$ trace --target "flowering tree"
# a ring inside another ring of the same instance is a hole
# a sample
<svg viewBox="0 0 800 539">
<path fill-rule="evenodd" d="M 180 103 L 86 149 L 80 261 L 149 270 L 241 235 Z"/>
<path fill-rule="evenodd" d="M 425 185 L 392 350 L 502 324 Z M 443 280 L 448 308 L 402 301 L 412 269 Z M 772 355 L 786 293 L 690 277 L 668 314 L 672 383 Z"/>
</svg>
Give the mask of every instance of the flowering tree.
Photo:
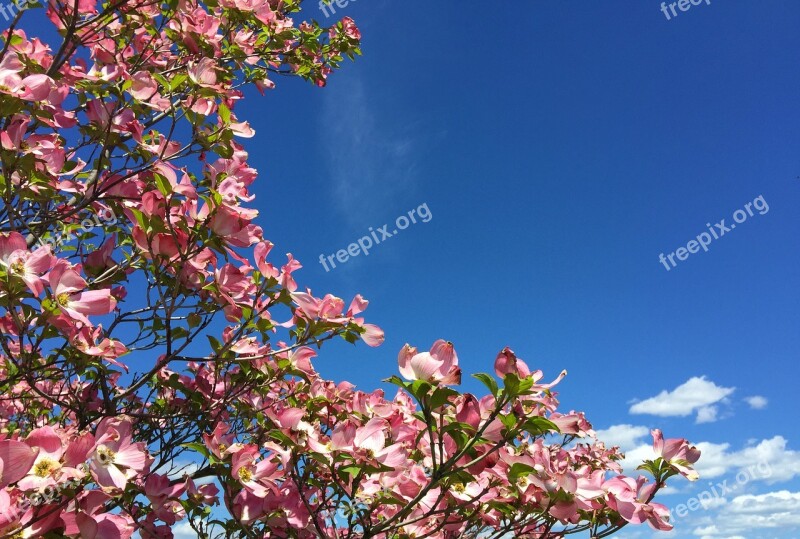
<svg viewBox="0 0 800 539">
<path fill-rule="evenodd" d="M 554 387 L 565 373 L 547 384 L 507 347 L 495 358 L 495 375 L 477 374 L 487 391 L 483 398 L 456 390 L 462 376 L 453 344 L 439 340 L 425 353 L 406 345 L 397 357 L 401 376 L 388 379 L 399 388 L 394 398 L 321 379 L 311 361 L 322 342 L 336 338 L 378 346 L 384 333 L 360 317 L 368 302 L 357 295 L 348 306 L 339 297 L 300 291 L 292 274 L 302 266 L 290 254 L 281 266 L 268 261 L 272 245 L 255 222 L 251 188 L 257 176 L 239 139 L 255 135 L 233 112 L 247 84 L 265 92 L 279 75 L 302 77 L 320 86 L 345 58 L 359 54 L 359 31 L 348 17 L 325 29 L 315 22 L 294 23 L 300 0 L 53 0 L 44 8 L 19 12 L 4 34 L 0 54 L 0 331 L 0 536 L 5 537 L 171 537 L 175 525 L 190 526 L 198 537 L 353 538 L 559 537 L 580 532 L 603 538 L 630 523 L 648 523 L 658 530 L 670 530 L 667 509 L 652 499 L 674 474 L 697 478 L 691 466 L 700 454 L 684 440 L 665 440 L 654 430 L 657 459 L 643 464 L 653 481 L 619 475 L 620 452 L 599 442 L 582 412 L 558 413 Z M 21 18 L 46 15 L 60 39 L 52 46 L 20 29 Z"/>
</svg>

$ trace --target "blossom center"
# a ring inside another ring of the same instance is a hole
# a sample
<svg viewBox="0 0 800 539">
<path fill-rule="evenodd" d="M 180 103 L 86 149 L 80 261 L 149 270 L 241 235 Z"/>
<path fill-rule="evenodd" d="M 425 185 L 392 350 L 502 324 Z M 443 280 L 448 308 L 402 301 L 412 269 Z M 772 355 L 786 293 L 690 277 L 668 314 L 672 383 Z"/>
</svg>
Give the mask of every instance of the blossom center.
<svg viewBox="0 0 800 539">
<path fill-rule="evenodd" d="M 66 306 L 69 304 L 70 300 L 70 294 L 66 292 L 63 292 L 57 296 L 57 301 L 60 306 Z"/>
<path fill-rule="evenodd" d="M 45 458 L 34 465 L 33 472 L 36 476 L 43 478 L 49 476 L 53 471 L 59 467 L 58 463 L 51 459 Z"/>
<path fill-rule="evenodd" d="M 113 464 L 116 454 L 114 451 L 103 445 L 100 445 L 96 451 L 98 460 L 101 465 L 106 466 Z"/>
<path fill-rule="evenodd" d="M 252 473 L 248 468 L 244 467 L 243 467 L 238 470 L 238 474 L 239 478 L 242 482 L 249 482 L 252 478 Z"/>
</svg>

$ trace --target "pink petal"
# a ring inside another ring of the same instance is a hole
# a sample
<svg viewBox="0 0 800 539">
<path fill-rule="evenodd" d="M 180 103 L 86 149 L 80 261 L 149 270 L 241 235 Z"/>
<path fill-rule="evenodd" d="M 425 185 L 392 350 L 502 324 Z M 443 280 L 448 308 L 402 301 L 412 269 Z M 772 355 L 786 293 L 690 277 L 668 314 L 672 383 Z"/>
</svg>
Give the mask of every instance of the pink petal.
<svg viewBox="0 0 800 539">
<path fill-rule="evenodd" d="M 441 375 L 442 362 L 436 359 L 428 352 L 424 352 L 416 355 L 411 359 L 411 367 L 414 373 L 414 379 L 429 381 L 433 380 L 435 374 L 440 373 Z"/>
<path fill-rule="evenodd" d="M 81 293 L 76 297 L 70 300 L 68 308 L 72 309 L 86 315 L 100 315 L 109 313 L 116 307 L 116 300 L 111 294 L 110 290 L 97 290 L 93 291 L 86 291 Z"/>
<path fill-rule="evenodd" d="M 0 468 L 0 489 L 16 482 L 29 473 L 35 461 L 38 451 L 21 442 L 12 440 L 4 440 L 0 442 L 0 462 L 2 462 L 2 468 Z"/>
<path fill-rule="evenodd" d="M 0 233 L 0 259 L 5 260 L 14 252 L 18 250 L 22 250 L 27 251 L 27 244 L 23 236 L 17 232 L 12 232 L 8 234 Z"/>
</svg>

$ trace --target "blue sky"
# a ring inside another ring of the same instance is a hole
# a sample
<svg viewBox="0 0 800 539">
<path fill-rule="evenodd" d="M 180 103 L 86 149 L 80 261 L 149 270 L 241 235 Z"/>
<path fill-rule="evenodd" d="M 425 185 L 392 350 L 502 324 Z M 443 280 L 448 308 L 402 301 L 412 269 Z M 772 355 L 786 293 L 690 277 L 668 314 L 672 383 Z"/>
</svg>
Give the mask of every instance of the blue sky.
<svg viewBox="0 0 800 539">
<path fill-rule="evenodd" d="M 316 365 L 329 379 L 347 379 L 368 390 L 396 371 L 396 353 L 406 341 L 426 350 L 437 337 L 454 341 L 465 373 L 490 371 L 497 351 L 507 344 L 529 363 L 553 377 L 565 367 L 570 374 L 560 386 L 563 408 L 585 410 L 597 429 L 635 455 L 643 454 L 652 426 L 703 445 L 702 479 L 693 486 L 681 480 L 663 502 L 674 507 L 725 481 L 738 487 L 679 520 L 677 530 L 660 538 L 796 538 L 800 529 L 800 440 L 797 433 L 800 279 L 800 113 L 797 96 L 800 89 L 800 2 L 705 1 L 667 20 L 657 1 L 573 2 L 509 2 L 486 8 L 486 4 L 446 1 L 426 4 L 357 0 L 336 13 L 353 17 L 363 32 L 364 57 L 334 75 L 324 90 L 286 79 L 266 98 L 247 99 L 236 111 L 258 131 L 248 143 L 252 163 L 262 174 L 257 190 L 262 225 L 279 253 L 291 252 L 306 265 L 296 276 L 317 294 L 331 292 L 346 299 L 359 292 L 372 301 L 367 316 L 386 330 L 386 343 L 379 350 L 337 344 L 324 349 Z M 383 226 L 425 203 L 432 216 L 327 272 L 318 261 Z M 708 246 L 667 270 L 659 261 L 725 218 L 727 228 L 758 196 L 757 211 Z M 319 20 L 326 18 L 311 1 L 305 9 Z M 640 527 L 620 537 L 652 537 Z M 735 475 L 758 464 L 740 486 Z"/>
</svg>

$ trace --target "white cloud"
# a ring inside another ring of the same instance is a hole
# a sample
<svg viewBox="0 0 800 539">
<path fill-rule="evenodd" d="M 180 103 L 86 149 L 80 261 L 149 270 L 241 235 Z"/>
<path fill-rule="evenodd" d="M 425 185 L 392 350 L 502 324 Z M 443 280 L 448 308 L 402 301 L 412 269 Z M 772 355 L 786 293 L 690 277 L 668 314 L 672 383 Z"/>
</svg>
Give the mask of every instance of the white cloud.
<svg viewBox="0 0 800 539">
<path fill-rule="evenodd" d="M 198 537 L 198 533 L 193 529 L 187 519 L 174 525 L 171 529 L 175 539 L 195 539 Z M 206 526 L 206 529 L 209 533 L 209 537 L 220 537 L 222 531 L 218 525 L 215 524 L 210 526 Z"/>
<path fill-rule="evenodd" d="M 728 388 L 717 385 L 703 377 L 692 377 L 686 382 L 671 391 L 664 390 L 656 396 L 648 398 L 632 405 L 628 411 L 632 414 L 648 414 L 663 417 L 686 417 L 698 411 L 697 422 L 701 423 L 715 420 L 717 416 L 717 409 L 711 406 L 723 401 L 736 390 L 733 388 Z"/>
<path fill-rule="evenodd" d="M 709 498 L 705 496 L 701 497 L 703 498 L 697 497 L 701 507 L 705 510 L 721 507 L 727 504 L 728 502 L 727 498 L 721 497 L 713 497 Z"/>
<path fill-rule="evenodd" d="M 596 430 L 597 438 L 605 443 L 607 447 L 618 446 L 624 449 L 635 447 L 640 443 L 641 439 L 649 435 L 651 430 L 643 426 L 635 426 L 627 424 L 613 425 L 607 429 Z"/>
<path fill-rule="evenodd" d="M 701 450 L 702 455 L 695 467 L 703 478 L 713 478 L 722 476 L 728 473 L 747 473 L 753 479 L 771 484 L 788 481 L 800 476 L 800 451 L 789 449 L 787 440 L 780 435 L 751 444 L 738 451 L 729 451 L 729 444 L 717 444 L 705 442 L 698 443 L 697 447 Z"/>
<path fill-rule="evenodd" d="M 698 409 L 697 411 L 696 424 L 711 423 L 716 421 L 718 417 L 718 408 L 715 406 L 705 406 Z"/>
<path fill-rule="evenodd" d="M 692 533 L 706 539 L 732 539 L 748 537 L 753 537 L 756 533 L 768 530 L 781 530 L 785 531 L 800 530 L 800 492 L 790 492 L 785 490 L 756 495 L 749 494 L 738 496 L 720 510 L 713 520 L 713 524 L 695 528 Z"/>
<path fill-rule="evenodd" d="M 196 531 L 193 530 L 188 522 L 184 521 L 177 524 L 171 530 L 173 534 L 175 539 L 195 539 L 198 535 Z"/>
<path fill-rule="evenodd" d="M 760 410 L 766 408 L 768 404 L 768 399 L 762 396 L 751 396 L 744 399 L 747 402 L 751 409 Z"/>
<path fill-rule="evenodd" d="M 729 459 L 731 453 L 727 453 L 731 444 L 725 443 L 719 444 L 708 442 L 700 442 L 695 445 L 701 452 L 700 460 L 694 465 L 701 477 L 701 478 L 708 479 L 719 477 L 727 473 L 731 467 L 732 463 Z"/>
</svg>

